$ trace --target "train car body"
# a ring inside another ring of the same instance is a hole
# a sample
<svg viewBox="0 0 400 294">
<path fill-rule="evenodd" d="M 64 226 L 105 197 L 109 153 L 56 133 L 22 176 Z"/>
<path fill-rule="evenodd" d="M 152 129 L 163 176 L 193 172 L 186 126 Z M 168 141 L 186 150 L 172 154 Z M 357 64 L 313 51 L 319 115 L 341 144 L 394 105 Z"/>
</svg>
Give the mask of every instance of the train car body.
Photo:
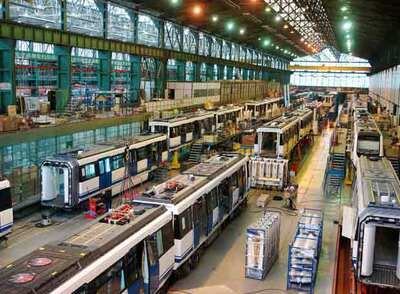
<svg viewBox="0 0 400 294">
<path fill-rule="evenodd" d="M 79 150 L 65 154 L 58 155 L 43 161 L 41 166 L 42 184 L 42 192 L 41 199 L 42 205 L 69 209 L 75 207 L 90 197 L 111 189 L 113 196 L 121 193 L 122 182 L 131 176 L 133 186 L 139 184 L 147 180 L 150 173 L 158 167 L 161 162 L 168 160 L 167 139 L 166 135 L 162 134 L 151 134 L 149 135 L 140 135 L 129 141 L 106 144 L 96 145 L 87 150 Z"/>
<path fill-rule="evenodd" d="M 4 238 L 11 232 L 13 224 L 13 214 L 10 183 L 7 179 L 3 178 L 0 177 L 0 240 Z"/>
<path fill-rule="evenodd" d="M 149 122 L 149 126 L 152 133 L 162 133 L 167 135 L 168 139 L 168 148 L 169 152 L 177 150 L 192 143 L 192 141 L 199 139 L 205 133 L 215 131 L 215 121 L 214 112 L 197 112 L 199 113 L 188 114 L 166 119 L 156 119 Z"/>
<path fill-rule="evenodd" d="M 271 120 L 278 117 L 282 114 L 284 107 L 284 100 L 282 96 L 278 98 L 267 98 L 263 100 L 255 101 L 249 101 L 245 103 L 245 118 L 251 120 Z"/>
<path fill-rule="evenodd" d="M 174 263 L 174 251 L 172 215 L 163 206 L 147 205 L 135 206 L 123 205 L 100 219 L 92 222 L 80 232 L 71 236 L 60 242 L 43 246 L 0 270 L 0 293 L 60 293 L 156 293 L 165 283 L 171 274 Z"/>
<path fill-rule="evenodd" d="M 364 155 L 367 156 L 373 156 L 380 157 L 384 156 L 383 140 L 383 136 L 375 121 L 369 113 L 366 107 L 357 107 L 353 109 L 353 132 L 352 151 L 351 158 L 355 167 L 357 164 L 357 162 L 360 156 Z"/>
<path fill-rule="evenodd" d="M 175 247 L 175 264 L 174 269 L 178 270 L 184 263 L 197 254 L 198 249 L 209 240 L 218 229 L 237 209 L 245 201 L 248 188 L 247 177 L 247 166 L 248 158 L 238 154 L 222 154 L 213 157 L 206 161 L 195 166 L 181 174 L 135 198 L 135 203 L 154 204 L 161 204 L 174 214 Z"/>
<path fill-rule="evenodd" d="M 374 287 L 400 290 L 400 256 L 399 252 L 400 214 L 400 182 L 389 160 L 385 158 L 369 158 L 365 156 L 361 156 L 357 163 L 356 178 L 353 185 L 351 210 L 344 209 L 343 227 L 344 235 L 351 239 L 352 259 L 356 277 L 361 284 Z M 381 288 L 382 293 L 386 292 Z"/>
<path fill-rule="evenodd" d="M 235 126 L 237 126 L 240 121 L 242 120 L 243 116 L 243 107 L 241 106 L 224 106 L 215 111 L 215 128 L 216 130 L 220 130 L 224 128 L 227 124 L 229 122 L 230 122 Z"/>
<path fill-rule="evenodd" d="M 270 157 L 289 158 L 291 152 L 298 142 L 308 135 L 312 129 L 313 125 L 313 111 L 308 109 L 299 109 L 286 113 L 282 116 L 265 124 L 257 129 L 257 140 L 254 148 L 256 154 L 266 157 Z"/>
</svg>

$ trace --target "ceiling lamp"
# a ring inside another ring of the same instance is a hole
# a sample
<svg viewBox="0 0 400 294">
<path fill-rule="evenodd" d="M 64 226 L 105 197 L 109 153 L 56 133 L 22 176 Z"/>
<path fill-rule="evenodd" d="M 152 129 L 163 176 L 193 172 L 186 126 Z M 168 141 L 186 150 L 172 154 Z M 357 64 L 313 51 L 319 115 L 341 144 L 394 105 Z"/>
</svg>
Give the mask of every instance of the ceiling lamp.
<svg viewBox="0 0 400 294">
<path fill-rule="evenodd" d="M 343 29 L 346 31 L 350 30 L 352 27 L 352 23 L 351 21 L 347 21 L 343 23 Z"/>
<path fill-rule="evenodd" d="M 234 29 L 235 25 L 233 21 L 230 21 L 226 23 L 226 28 L 228 31 L 232 31 Z"/>
<path fill-rule="evenodd" d="M 266 7 L 265 9 L 265 13 L 266 11 L 267 13 L 271 12 L 271 8 L 270 7 Z"/>
<path fill-rule="evenodd" d="M 239 31 L 240 35 L 244 35 L 244 34 L 246 30 L 243 28 L 242 27 Z"/>
<path fill-rule="evenodd" d="M 276 15 L 275 17 L 275 21 L 278 22 L 281 20 L 281 16 L 280 15 Z"/>
<path fill-rule="evenodd" d="M 195 6 L 194 4 L 192 11 L 195 16 L 199 16 L 202 12 L 202 7 L 200 5 L 196 4 Z"/>
<path fill-rule="evenodd" d="M 284 29 L 288 29 L 288 25 L 286 23 L 283 27 Z"/>
<path fill-rule="evenodd" d="M 214 23 L 218 22 L 219 18 L 218 15 L 213 15 L 211 19 L 213 23 L 214 21 Z"/>
</svg>

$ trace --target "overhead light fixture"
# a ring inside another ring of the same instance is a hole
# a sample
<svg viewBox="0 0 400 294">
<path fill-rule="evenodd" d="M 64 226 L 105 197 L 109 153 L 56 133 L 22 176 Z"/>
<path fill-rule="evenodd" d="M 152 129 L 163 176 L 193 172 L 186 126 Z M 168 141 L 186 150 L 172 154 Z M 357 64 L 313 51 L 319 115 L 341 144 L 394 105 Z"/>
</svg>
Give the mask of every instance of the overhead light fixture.
<svg viewBox="0 0 400 294">
<path fill-rule="evenodd" d="M 301 38 L 300 41 L 303 42 L 305 41 L 304 38 Z"/>
<path fill-rule="evenodd" d="M 211 21 L 215 23 L 218 22 L 219 18 L 218 15 L 213 15 L 211 19 L 213 20 Z"/>
<path fill-rule="evenodd" d="M 275 21 L 278 22 L 281 20 L 281 16 L 280 15 L 276 15 L 275 17 Z"/>
<path fill-rule="evenodd" d="M 293 34 L 296 32 L 293 30 L 291 30 L 290 33 Z"/>
<path fill-rule="evenodd" d="M 199 16 L 202 12 L 202 8 L 199 4 L 195 4 L 197 5 L 194 5 L 192 11 L 195 16 Z"/>
<path fill-rule="evenodd" d="M 261 41 L 261 37 L 258 37 L 258 41 Z"/>
<path fill-rule="evenodd" d="M 348 18 L 348 16 L 344 16 L 344 19 L 347 20 Z"/>
<path fill-rule="evenodd" d="M 278 50 L 279 48 L 279 46 L 276 46 L 275 49 Z"/>
<path fill-rule="evenodd" d="M 343 6 L 342 8 L 341 6 L 341 11 L 344 12 L 348 10 L 348 7 L 347 6 Z"/>
<path fill-rule="evenodd" d="M 226 28 L 228 31 L 232 31 L 234 29 L 235 25 L 233 21 L 230 21 L 226 23 Z"/>
<path fill-rule="evenodd" d="M 180 0 L 170 0 L 171 5 L 174 5 L 175 6 L 179 4 Z"/>
<path fill-rule="evenodd" d="M 343 23 L 343 29 L 346 31 L 350 30 L 352 27 L 352 23 L 351 21 L 347 21 Z"/>
<path fill-rule="evenodd" d="M 265 9 L 265 13 L 266 11 L 267 13 L 271 12 L 271 8 L 270 7 L 266 7 Z"/>
<path fill-rule="evenodd" d="M 263 45 L 266 47 L 270 45 L 271 43 L 272 42 L 268 39 L 266 39 L 263 41 Z"/>
<path fill-rule="evenodd" d="M 288 29 L 288 25 L 286 23 L 283 27 L 284 29 Z"/>
<path fill-rule="evenodd" d="M 242 27 L 239 31 L 240 35 L 243 35 L 245 33 L 245 29 L 243 28 Z"/>
</svg>

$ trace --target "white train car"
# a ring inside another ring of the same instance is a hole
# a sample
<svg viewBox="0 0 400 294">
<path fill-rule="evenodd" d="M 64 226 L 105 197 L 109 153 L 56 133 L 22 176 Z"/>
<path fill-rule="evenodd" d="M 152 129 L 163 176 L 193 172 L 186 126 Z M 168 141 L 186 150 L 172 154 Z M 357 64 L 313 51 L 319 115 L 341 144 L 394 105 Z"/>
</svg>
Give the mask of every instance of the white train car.
<svg viewBox="0 0 400 294">
<path fill-rule="evenodd" d="M 357 107 L 358 108 L 353 109 L 353 132 L 352 151 L 351 158 L 355 167 L 357 164 L 357 162 L 360 156 L 364 155 L 367 156 L 375 156 L 380 157 L 384 156 L 383 137 L 381 132 L 376 123 L 366 108 L 362 107 L 361 108 Z"/>
<path fill-rule="evenodd" d="M 149 122 L 149 126 L 152 133 L 162 133 L 167 135 L 168 139 L 168 151 L 171 152 L 179 149 L 192 143 L 192 141 L 201 138 L 203 134 L 215 131 L 215 121 L 213 112 L 203 112 L 205 111 L 164 119 L 156 119 Z"/>
<path fill-rule="evenodd" d="M 238 125 L 238 123 L 242 120 L 243 116 L 243 107 L 241 106 L 236 106 L 230 105 L 232 106 L 223 106 L 219 108 L 219 109 L 215 111 L 215 126 L 216 130 L 220 130 L 223 129 L 227 122 L 231 121 L 234 125 Z"/>
<path fill-rule="evenodd" d="M 290 155 L 293 149 L 298 143 L 302 139 L 309 134 L 313 126 L 313 111 L 309 109 L 298 109 L 291 112 L 286 113 L 282 116 L 265 124 L 257 129 L 257 138 L 255 146 L 255 153 L 265 157 L 270 157 L 289 158 Z"/>
<path fill-rule="evenodd" d="M 10 183 L 7 179 L 0 177 L 0 240 L 6 237 L 11 232 L 13 224 L 13 214 Z"/>
<path fill-rule="evenodd" d="M 248 158 L 238 154 L 222 154 L 213 157 L 203 163 L 199 164 L 166 182 L 159 185 L 135 199 L 135 203 L 152 204 L 161 204 L 174 214 L 175 248 L 175 270 L 179 271 L 187 261 L 198 262 L 200 248 L 207 243 L 222 224 L 227 221 L 245 201 L 248 188 L 247 177 L 247 168 Z"/>
<path fill-rule="evenodd" d="M 352 207 L 345 207 L 343 214 L 343 235 L 351 240 L 353 265 L 357 279 L 363 283 L 381 287 L 386 287 L 400 291 L 400 242 L 400 182 L 389 160 L 385 158 L 369 158 L 365 156 L 361 156 L 357 163 L 356 177 L 353 183 L 352 200 Z"/>
<path fill-rule="evenodd" d="M 94 221 L 83 230 L 59 242 L 43 246 L 0 270 L 0 293 L 51 293 L 58 294 L 73 293 L 77 294 L 84 293 L 156 293 L 161 290 L 172 273 L 174 264 L 174 235 L 172 214 L 162 206 L 156 205 L 139 205 L 133 206 L 125 204 L 101 218 Z"/>
<path fill-rule="evenodd" d="M 245 103 L 245 118 L 249 120 L 271 120 L 278 117 L 283 113 L 284 107 L 284 100 L 283 96 L 278 98 L 267 98 L 263 100 L 255 101 L 249 101 Z"/>
<path fill-rule="evenodd" d="M 151 172 L 157 168 L 161 162 L 168 160 L 167 139 L 166 135 L 162 134 L 152 134 L 148 135 L 140 135 L 127 142 L 114 143 L 97 145 L 93 146 L 87 150 L 79 150 L 65 154 L 57 155 L 56 157 L 44 160 L 41 165 L 42 186 L 41 205 L 69 209 L 73 208 L 85 201 L 90 197 L 111 189 L 112 195 L 116 195 L 122 192 L 122 183 L 129 175 L 134 186 L 147 180 Z"/>
</svg>

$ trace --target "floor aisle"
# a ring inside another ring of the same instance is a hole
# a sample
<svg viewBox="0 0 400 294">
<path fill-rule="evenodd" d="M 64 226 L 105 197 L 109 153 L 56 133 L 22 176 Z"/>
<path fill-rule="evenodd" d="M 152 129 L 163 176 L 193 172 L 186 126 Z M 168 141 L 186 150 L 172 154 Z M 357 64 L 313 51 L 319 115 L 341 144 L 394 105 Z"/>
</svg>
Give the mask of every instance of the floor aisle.
<svg viewBox="0 0 400 294">
<path fill-rule="evenodd" d="M 245 244 L 245 228 L 259 217 L 262 211 L 255 206 L 255 202 L 261 191 L 252 190 L 250 193 L 249 204 L 246 210 L 230 224 L 206 251 L 202 257 L 199 266 L 185 278 L 172 285 L 171 292 L 190 293 L 281 293 L 286 293 L 287 253 L 288 244 L 293 237 L 298 217 L 285 214 L 282 219 L 281 230 L 280 256 L 264 281 L 258 281 L 244 278 Z M 333 130 L 326 130 L 323 135 L 317 138 L 313 147 L 312 151 L 306 159 L 297 177 L 299 185 L 298 207 L 319 208 L 325 210 L 323 245 L 318 271 L 315 293 L 331 293 L 333 280 L 336 240 L 337 226 L 332 222 L 338 218 L 339 208 L 338 201 L 328 201 L 323 198 L 322 187 L 329 149 L 330 138 Z M 269 207 L 281 207 L 281 202 L 272 201 Z M 188 289 L 202 288 L 207 287 L 202 290 L 193 291 Z M 207 288 L 217 286 L 216 288 Z"/>
</svg>

